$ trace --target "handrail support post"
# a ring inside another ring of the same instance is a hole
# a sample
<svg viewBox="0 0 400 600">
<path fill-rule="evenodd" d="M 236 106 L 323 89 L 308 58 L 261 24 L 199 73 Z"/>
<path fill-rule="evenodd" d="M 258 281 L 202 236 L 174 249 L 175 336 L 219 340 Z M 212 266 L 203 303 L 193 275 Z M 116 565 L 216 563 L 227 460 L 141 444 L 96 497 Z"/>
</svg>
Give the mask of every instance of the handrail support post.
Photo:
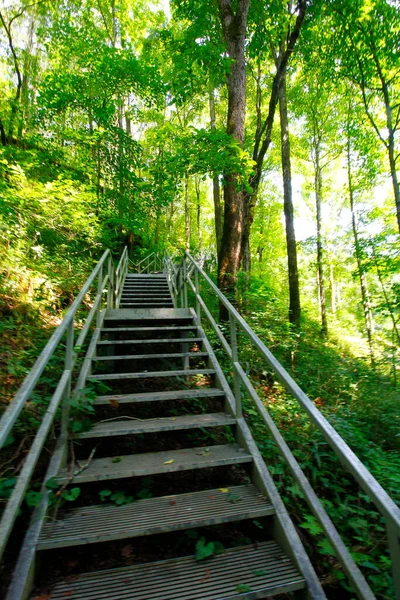
<svg viewBox="0 0 400 600">
<path fill-rule="evenodd" d="M 232 355 L 232 361 L 234 384 L 234 391 L 236 411 L 236 418 L 242 418 L 241 383 L 240 377 L 236 370 L 235 363 L 239 363 L 238 356 L 238 352 L 237 331 L 235 319 L 233 314 L 229 312 L 230 336 L 230 343 Z"/>
<path fill-rule="evenodd" d="M 184 257 L 183 262 L 183 304 L 184 308 L 188 308 L 188 300 L 187 279 L 187 272 L 186 257 Z"/>
<path fill-rule="evenodd" d="M 201 326 L 201 307 L 199 299 L 200 294 L 199 277 L 198 271 L 196 267 L 195 270 L 195 279 L 196 299 L 196 312 L 199 326 L 200 324 Z"/>
</svg>

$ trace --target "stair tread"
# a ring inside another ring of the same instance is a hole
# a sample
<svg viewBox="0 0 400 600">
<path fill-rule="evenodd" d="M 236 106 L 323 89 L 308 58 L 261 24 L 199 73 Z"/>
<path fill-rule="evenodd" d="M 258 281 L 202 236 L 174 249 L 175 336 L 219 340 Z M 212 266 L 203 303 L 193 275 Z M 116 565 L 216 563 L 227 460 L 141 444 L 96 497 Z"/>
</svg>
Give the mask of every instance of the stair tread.
<svg viewBox="0 0 400 600">
<path fill-rule="evenodd" d="M 102 333 L 120 332 L 124 332 L 129 331 L 129 332 L 154 331 L 171 331 L 192 330 L 196 330 L 198 325 L 184 326 L 165 326 L 159 325 L 161 326 L 147 327 L 119 327 L 109 328 L 105 327 L 102 329 Z"/>
<path fill-rule="evenodd" d="M 168 307 L 169 305 L 173 306 L 172 301 L 167 303 L 167 302 L 162 303 L 153 301 L 147 303 L 146 305 L 144 302 L 120 302 L 120 306 L 121 308 L 125 308 L 134 307 L 143 308 L 147 306 L 150 308 L 157 307 Z"/>
<path fill-rule="evenodd" d="M 161 320 L 189 320 L 193 321 L 193 316 L 189 309 L 163 308 L 165 309 L 154 309 L 150 311 L 147 309 L 140 309 L 132 310 L 126 309 L 106 309 L 105 321 L 112 321 L 116 320 L 120 321 L 129 320 L 138 320 L 140 321 L 144 319 Z"/>
<path fill-rule="evenodd" d="M 170 391 L 150 392 L 131 394 L 115 394 L 98 396 L 94 401 L 94 405 L 109 405 L 111 402 L 125 404 L 129 403 L 153 401 L 185 400 L 214 397 L 222 397 L 226 394 L 222 390 L 215 388 L 208 388 L 204 389 L 191 389 Z"/>
<path fill-rule="evenodd" d="M 71 600 L 146 600 L 227 600 L 264 598 L 305 588 L 304 579 L 276 542 L 268 541 L 260 544 L 229 549 L 223 554 L 213 556 L 205 561 L 199 561 L 193 556 L 189 556 L 149 563 L 82 574 L 71 580 L 62 581 L 55 585 L 51 591 L 51 600 L 61 600 L 67 596 Z M 252 591 L 247 594 L 240 590 L 240 585 L 246 585 Z"/>
<path fill-rule="evenodd" d="M 60 514 L 56 522 L 45 525 L 39 541 L 39 549 L 45 549 L 100 542 L 161 533 L 182 529 L 200 527 L 266 516 L 274 513 L 274 509 L 270 501 L 253 485 L 230 486 L 229 492 L 214 489 L 135 501 L 130 504 L 119 506 L 108 504 L 89 506 L 66 511 Z"/>
<path fill-rule="evenodd" d="M 231 425 L 236 422 L 235 418 L 225 413 L 205 413 L 194 415 L 186 415 L 175 417 L 168 417 L 145 419 L 137 419 L 114 421 L 109 421 L 96 424 L 88 431 L 80 433 L 74 436 L 76 438 L 89 438 L 122 435 L 136 434 L 199 428 L 208 427 L 217 427 Z"/>
<path fill-rule="evenodd" d="M 73 483 L 88 482 L 151 475 L 182 470 L 188 470 L 233 464 L 247 463 L 252 461 L 252 456 L 237 444 L 229 444 L 204 447 L 187 448 L 176 450 L 128 455 L 117 457 L 110 457 L 94 459 L 82 472 L 76 474 L 73 479 Z M 57 478 L 59 484 L 65 484 L 69 479 L 69 467 L 62 469 Z"/>
<path fill-rule="evenodd" d="M 204 357 L 208 356 L 208 352 L 184 352 L 180 353 L 176 353 L 154 354 L 139 354 L 104 356 L 96 356 L 91 359 L 95 361 L 114 360 L 142 359 L 165 358 L 173 358 L 196 357 Z"/>
<path fill-rule="evenodd" d="M 101 345 L 126 344 L 141 344 L 164 343 L 169 343 L 173 342 L 175 343 L 198 342 L 202 341 L 202 338 L 196 337 L 189 338 L 153 338 L 145 339 L 123 340 L 102 340 L 97 342 L 97 345 Z"/>
<path fill-rule="evenodd" d="M 197 375 L 210 375 L 215 374 L 215 370 L 211 369 L 183 369 L 179 370 L 152 371 L 140 372 L 117 373 L 99 374 L 89 376 L 87 380 L 92 381 L 115 380 L 135 379 L 142 379 L 160 377 L 177 377 L 175 376 L 187 377 Z"/>
</svg>

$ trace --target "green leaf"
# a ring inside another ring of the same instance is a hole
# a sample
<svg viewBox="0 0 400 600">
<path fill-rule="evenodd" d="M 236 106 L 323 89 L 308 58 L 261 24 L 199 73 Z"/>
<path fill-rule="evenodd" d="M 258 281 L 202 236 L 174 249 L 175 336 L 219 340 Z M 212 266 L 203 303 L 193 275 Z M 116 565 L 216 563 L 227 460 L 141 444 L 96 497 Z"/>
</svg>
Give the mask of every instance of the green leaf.
<svg viewBox="0 0 400 600">
<path fill-rule="evenodd" d="M 49 489 L 57 489 L 60 487 L 58 483 L 57 482 L 56 477 L 53 477 L 46 481 L 46 488 Z"/>
<path fill-rule="evenodd" d="M 99 496 L 101 500 L 101 501 L 105 501 L 107 497 L 111 496 L 112 495 L 112 491 L 108 489 L 104 489 L 99 492 Z"/>
<path fill-rule="evenodd" d="M 307 515 L 304 522 L 300 523 L 300 527 L 301 527 L 309 531 L 312 535 L 316 535 L 320 533 L 323 531 L 321 527 L 313 516 L 309 515 Z"/>
<path fill-rule="evenodd" d="M 236 587 L 236 591 L 240 593 L 245 593 L 250 592 L 253 590 L 246 584 L 238 584 Z"/>
<path fill-rule="evenodd" d="M 81 490 L 79 487 L 75 487 L 70 490 L 65 490 L 62 495 L 62 499 L 69 501 L 75 501 L 79 496 L 81 492 Z"/>
<path fill-rule="evenodd" d="M 25 497 L 25 500 L 28 506 L 32 508 L 32 507 L 36 507 L 40 503 L 43 498 L 43 494 L 39 492 L 36 492 L 32 490 L 28 491 Z"/>
<path fill-rule="evenodd" d="M 215 550 L 215 546 L 214 542 L 208 542 L 208 544 L 203 536 L 202 538 L 200 538 L 196 544 L 196 559 L 199 560 L 203 560 L 213 555 Z"/>
</svg>

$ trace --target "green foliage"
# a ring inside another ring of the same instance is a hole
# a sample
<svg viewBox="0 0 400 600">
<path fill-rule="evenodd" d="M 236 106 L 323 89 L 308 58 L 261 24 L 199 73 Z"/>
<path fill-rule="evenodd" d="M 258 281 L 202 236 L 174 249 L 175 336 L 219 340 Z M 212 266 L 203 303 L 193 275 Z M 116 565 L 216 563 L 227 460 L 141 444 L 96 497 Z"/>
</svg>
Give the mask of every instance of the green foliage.
<svg viewBox="0 0 400 600">
<path fill-rule="evenodd" d="M 220 554 L 225 551 L 224 547 L 221 542 L 216 541 L 216 542 L 211 541 L 209 542 L 206 541 L 206 538 L 202 537 L 196 542 L 196 560 L 203 560 L 215 554 Z"/>
<path fill-rule="evenodd" d="M 112 502 L 118 506 L 131 503 L 134 501 L 134 497 L 131 495 L 126 495 L 124 491 L 119 490 L 114 492 L 108 489 L 104 489 L 99 492 L 99 497 L 102 502 L 108 501 Z"/>
</svg>

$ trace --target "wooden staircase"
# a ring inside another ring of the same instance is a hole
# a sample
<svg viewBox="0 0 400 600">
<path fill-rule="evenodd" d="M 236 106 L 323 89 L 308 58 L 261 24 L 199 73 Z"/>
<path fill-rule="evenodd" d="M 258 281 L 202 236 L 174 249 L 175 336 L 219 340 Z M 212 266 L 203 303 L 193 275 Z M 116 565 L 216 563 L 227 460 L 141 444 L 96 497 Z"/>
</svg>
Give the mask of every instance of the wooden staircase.
<svg viewBox="0 0 400 600">
<path fill-rule="evenodd" d="M 192 310 L 174 308 L 165 275 L 126 275 L 118 309 L 107 309 L 86 386 L 109 388 L 94 399 L 95 412 L 91 429 L 75 435 L 74 446 L 75 464 L 71 473 L 70 457 L 56 480 L 68 489 L 79 486 L 86 501 L 80 507 L 58 512 L 55 521 L 48 521 L 42 530 L 37 547 L 42 563 L 70 564 L 71 549 L 78 557 L 66 575 L 53 581 L 40 581 L 33 598 L 133 600 L 264 598 L 288 592 L 302 592 L 307 586 L 304 570 L 308 571 L 308 560 L 298 539 L 293 540 L 294 530 L 244 421 L 234 417 L 234 399 L 210 345 Z M 162 546 L 169 548 L 168 537 L 178 530 L 186 538 L 213 544 L 213 536 L 228 540 L 225 551 L 201 561 L 181 550 L 174 537 L 171 543 L 173 557 L 139 564 L 135 561 L 112 559 L 113 567 L 81 572 L 79 552 L 91 553 L 93 547 L 104 557 L 115 551 L 115 543 L 130 540 L 133 555 L 140 555 L 144 537 L 163 535 Z M 99 482 L 105 482 L 110 489 L 106 493 L 119 489 L 137 490 L 142 478 L 151 478 L 155 492 L 120 506 L 99 501 Z M 259 530 L 257 538 L 241 542 L 239 533 Z M 325 597 L 317 584 L 312 597 Z M 218 482 L 211 489 L 207 481 Z"/>
<path fill-rule="evenodd" d="M 343 439 L 218 288 L 200 264 L 187 251 L 181 259 L 151 254 L 134 266 L 138 274 L 128 273 L 130 261 L 126 247 L 116 267 L 110 250 L 104 252 L 0 419 L 0 444 L 11 456 L 20 442 L 19 418 L 30 418 L 33 391 L 40 399 L 41 420 L 19 472 L 12 481 L 0 522 L 0 553 L 6 560 L 0 583 L 6 600 L 90 599 L 129 600 L 217 600 L 266 598 L 281 594 L 320 600 L 327 598 L 243 416 L 242 401 L 245 397 L 280 456 L 276 457 L 296 485 L 321 529 L 313 537 L 318 546 L 321 530 L 334 550 L 333 572 L 340 567 L 359 600 L 375 600 L 374 592 L 281 433 L 258 392 L 257 383 L 249 373 L 238 341 L 252 345 L 257 359 L 282 383 L 301 411 L 320 432 L 343 466 L 343 477 L 353 477 L 355 494 L 367 494 L 386 526 L 395 598 L 400 596 L 400 510 Z M 39 498 L 22 540 L 20 509 L 32 489 Z M 220 303 L 228 310 L 229 323 L 218 324 L 211 309 Z M 42 375 L 57 364 L 57 381 L 42 388 Z M 213 334 L 213 348 L 202 327 L 203 321 Z M 224 371 L 213 352 L 215 346 L 224 358 Z"/>
</svg>

